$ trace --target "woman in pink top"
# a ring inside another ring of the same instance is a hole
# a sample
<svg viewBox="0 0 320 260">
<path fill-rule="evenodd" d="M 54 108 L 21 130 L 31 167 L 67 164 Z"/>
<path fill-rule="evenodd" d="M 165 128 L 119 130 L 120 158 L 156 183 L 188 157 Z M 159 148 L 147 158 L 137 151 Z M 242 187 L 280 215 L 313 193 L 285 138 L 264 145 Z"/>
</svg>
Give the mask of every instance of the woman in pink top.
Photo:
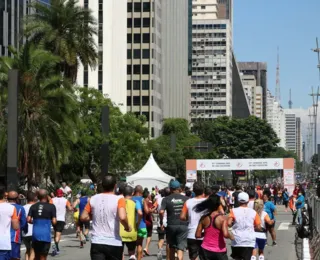
<svg viewBox="0 0 320 260">
<path fill-rule="evenodd" d="M 202 212 L 205 214 L 200 220 L 195 235 L 197 239 L 203 237 L 203 241 L 201 246 L 203 249 L 204 260 L 228 260 L 226 244 L 224 238 L 228 238 L 233 239 L 232 235 L 228 233 L 228 228 L 227 224 L 226 217 L 219 212 L 219 207 L 221 204 L 219 195 L 210 195 L 206 200 L 198 204 L 194 208 L 196 212 Z"/>
</svg>

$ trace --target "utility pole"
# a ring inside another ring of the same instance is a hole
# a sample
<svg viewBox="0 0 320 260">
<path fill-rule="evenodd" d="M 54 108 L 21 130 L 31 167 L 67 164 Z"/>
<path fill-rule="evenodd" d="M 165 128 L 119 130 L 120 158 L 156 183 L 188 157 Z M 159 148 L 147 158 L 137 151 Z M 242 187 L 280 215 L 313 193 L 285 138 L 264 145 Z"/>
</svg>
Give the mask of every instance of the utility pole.
<svg viewBox="0 0 320 260">
<path fill-rule="evenodd" d="M 313 93 L 309 94 L 312 98 L 313 104 L 313 112 L 314 134 L 314 152 L 316 155 L 318 151 L 317 150 L 317 119 L 318 103 L 320 94 L 318 86 L 317 91 L 315 94 L 312 86 L 312 92 Z M 320 163 L 319 161 L 318 163 Z"/>
</svg>

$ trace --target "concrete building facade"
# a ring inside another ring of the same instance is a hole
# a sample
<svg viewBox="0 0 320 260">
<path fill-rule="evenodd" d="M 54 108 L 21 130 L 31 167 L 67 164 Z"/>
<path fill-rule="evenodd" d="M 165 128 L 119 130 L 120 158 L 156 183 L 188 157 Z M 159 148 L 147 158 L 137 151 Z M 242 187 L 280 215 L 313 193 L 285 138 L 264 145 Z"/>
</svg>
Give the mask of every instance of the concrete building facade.
<svg viewBox="0 0 320 260">
<path fill-rule="evenodd" d="M 162 5 L 160 1 L 128 0 L 127 27 L 127 111 L 132 112 L 138 115 L 145 115 L 147 119 L 147 125 L 151 138 L 158 137 L 161 133 L 163 117 L 163 101 L 162 62 L 162 47 L 161 43 L 162 13 Z M 186 59 L 188 58 L 186 53 Z"/>
<path fill-rule="evenodd" d="M 268 92 L 267 85 L 267 64 L 264 62 L 238 62 L 238 66 L 240 71 L 243 75 L 252 75 L 255 77 L 256 81 L 256 86 L 260 86 L 262 89 L 262 118 L 265 119 L 267 118 L 267 90 Z"/>
<path fill-rule="evenodd" d="M 162 64 L 161 64 L 163 95 L 162 94 L 163 110 L 163 114 L 164 118 L 182 118 L 189 119 L 189 102 L 188 104 L 190 89 L 189 64 L 189 42 L 190 38 L 189 31 L 189 6 L 190 2 L 185 0 L 161 0 L 161 13 L 162 11 L 161 24 L 161 38 Z"/>
<path fill-rule="evenodd" d="M 296 150 L 297 158 L 301 161 L 303 160 L 303 156 L 302 149 L 303 148 L 302 141 L 302 129 L 301 123 L 302 125 L 301 119 L 300 117 L 296 117 Z"/>
<path fill-rule="evenodd" d="M 286 133 L 286 149 L 294 152 L 297 153 L 297 121 L 296 114 L 288 109 L 286 109 L 285 112 Z"/>
<path fill-rule="evenodd" d="M 192 2 L 192 65 L 191 90 L 191 104 L 190 102 L 191 119 L 193 122 L 199 120 L 209 120 L 223 115 L 232 117 L 232 25 L 231 21 L 227 19 L 218 19 L 218 4 L 216 0 L 209 1 L 203 0 L 198 0 Z"/>
<path fill-rule="evenodd" d="M 110 0 L 106 1 L 100 0 L 79 0 L 79 5 L 90 9 L 98 22 L 98 34 L 95 38 L 95 42 L 98 48 L 99 53 L 98 66 L 94 69 L 80 65 L 78 71 L 77 83 L 81 86 L 92 87 L 100 90 L 104 95 L 112 100 L 115 106 L 118 106 L 122 113 L 125 113 L 127 109 L 127 96 L 126 87 L 127 81 L 126 77 L 127 73 L 127 0 Z"/>
<path fill-rule="evenodd" d="M 274 96 L 273 97 L 271 93 L 268 89 L 267 94 L 267 104 L 266 108 L 267 116 L 266 121 L 270 124 L 272 128 L 275 132 L 280 140 L 278 146 L 287 149 L 287 136 L 286 132 L 287 126 L 287 121 L 284 110 L 281 106 L 276 100 Z M 290 144 L 290 139 L 289 142 Z"/>
<path fill-rule="evenodd" d="M 263 90 L 261 86 L 257 86 L 257 81 L 254 75 L 243 75 L 241 72 L 241 77 L 244 89 L 245 89 L 246 95 L 249 103 L 251 114 L 262 119 L 263 107 Z"/>
</svg>

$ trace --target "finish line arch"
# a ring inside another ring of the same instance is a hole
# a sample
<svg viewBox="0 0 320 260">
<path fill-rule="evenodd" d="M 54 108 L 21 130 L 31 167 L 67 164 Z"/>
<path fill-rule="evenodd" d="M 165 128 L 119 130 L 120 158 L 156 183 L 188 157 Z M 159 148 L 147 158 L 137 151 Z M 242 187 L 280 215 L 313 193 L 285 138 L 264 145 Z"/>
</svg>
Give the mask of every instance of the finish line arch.
<svg viewBox="0 0 320 260">
<path fill-rule="evenodd" d="M 197 179 L 197 171 L 221 171 L 244 170 L 283 170 L 284 187 L 288 189 L 289 194 L 293 193 L 295 182 L 295 172 L 294 174 L 295 158 L 261 158 L 257 159 L 192 159 L 186 160 L 186 182 L 195 182 Z"/>
</svg>

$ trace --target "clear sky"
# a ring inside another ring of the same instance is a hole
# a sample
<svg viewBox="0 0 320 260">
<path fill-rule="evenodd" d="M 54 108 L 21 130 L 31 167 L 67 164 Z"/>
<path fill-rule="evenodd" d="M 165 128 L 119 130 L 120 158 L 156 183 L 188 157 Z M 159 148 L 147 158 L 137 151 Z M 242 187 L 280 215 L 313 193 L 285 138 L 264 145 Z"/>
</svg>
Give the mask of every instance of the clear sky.
<svg viewBox="0 0 320 260">
<path fill-rule="evenodd" d="M 275 91 L 276 79 L 277 47 L 279 45 L 280 55 L 280 74 L 281 96 L 281 103 L 284 108 L 288 108 L 289 93 L 289 89 L 292 88 L 292 95 L 293 107 L 301 107 L 305 108 L 309 107 L 312 103 L 311 97 L 307 95 L 311 90 L 311 86 L 315 87 L 319 85 L 319 79 L 317 67 L 317 54 L 311 51 L 311 48 L 315 48 L 315 38 L 319 36 L 319 45 L 320 43 L 320 0 L 234 0 L 234 19 L 233 23 L 234 31 L 234 35 L 233 44 L 236 57 L 238 61 L 258 61 L 267 62 L 268 66 L 268 87 L 274 95 Z"/>
</svg>

